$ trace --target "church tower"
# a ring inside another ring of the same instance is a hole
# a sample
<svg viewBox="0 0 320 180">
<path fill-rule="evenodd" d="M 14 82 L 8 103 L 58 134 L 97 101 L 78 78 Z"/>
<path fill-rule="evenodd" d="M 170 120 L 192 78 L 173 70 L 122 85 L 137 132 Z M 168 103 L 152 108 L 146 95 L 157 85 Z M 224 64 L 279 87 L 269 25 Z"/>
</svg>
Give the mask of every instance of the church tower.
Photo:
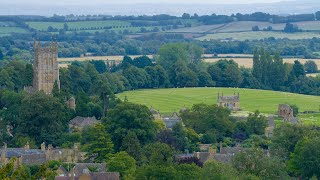
<svg viewBox="0 0 320 180">
<path fill-rule="evenodd" d="M 52 94 L 53 87 L 56 81 L 58 87 L 60 90 L 59 70 L 57 58 L 58 56 L 58 46 L 56 42 L 52 42 L 49 46 L 43 47 L 42 47 L 40 42 L 35 41 L 34 44 L 34 48 L 35 54 L 33 68 L 33 91 L 43 91 L 47 94 Z"/>
</svg>

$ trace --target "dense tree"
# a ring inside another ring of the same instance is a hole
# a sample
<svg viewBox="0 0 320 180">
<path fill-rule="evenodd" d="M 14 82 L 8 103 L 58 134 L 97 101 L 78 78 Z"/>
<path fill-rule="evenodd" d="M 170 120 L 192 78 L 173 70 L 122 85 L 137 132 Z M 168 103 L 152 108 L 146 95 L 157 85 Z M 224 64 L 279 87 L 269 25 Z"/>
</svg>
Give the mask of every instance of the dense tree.
<svg viewBox="0 0 320 180">
<path fill-rule="evenodd" d="M 3 60 L 4 56 L 2 51 L 0 49 L 0 60 Z"/>
<path fill-rule="evenodd" d="M 201 175 L 202 173 L 201 179 L 207 180 L 214 179 L 234 179 L 238 176 L 238 172 L 231 166 L 229 164 L 225 164 L 215 161 L 209 161 L 205 163 L 203 169 L 202 167 Z"/>
<path fill-rule="evenodd" d="M 152 141 L 155 137 L 157 129 L 155 124 L 153 121 L 153 117 L 147 106 L 141 105 L 125 102 L 117 105 L 114 109 L 110 109 L 108 113 L 106 118 L 104 119 L 104 123 L 106 124 L 108 131 L 112 136 L 112 139 L 115 145 L 115 149 L 118 150 L 121 146 L 124 138 L 128 133 L 130 131 L 134 132 L 140 141 L 141 145 L 145 145 L 147 143 Z"/>
<path fill-rule="evenodd" d="M 260 149 L 249 149 L 245 151 L 235 155 L 232 161 L 232 164 L 239 172 L 247 174 L 252 174 L 262 179 L 284 179 L 288 178 L 285 165 L 278 160 L 271 157 L 269 157 Z"/>
<path fill-rule="evenodd" d="M 239 87 L 242 82 L 243 79 L 242 76 L 240 69 L 238 68 L 238 64 L 237 64 L 232 60 L 219 60 L 217 63 L 208 67 L 208 72 L 211 76 L 213 81 L 215 82 L 217 86 L 224 87 Z"/>
<path fill-rule="evenodd" d="M 105 62 L 101 60 L 97 61 L 90 61 L 90 63 L 91 63 L 95 66 L 96 70 L 100 73 L 103 73 L 107 71 L 107 67 Z"/>
<path fill-rule="evenodd" d="M 273 155 L 279 157 L 283 160 L 287 161 L 289 159 L 290 153 L 293 153 L 296 145 L 305 135 L 306 133 L 306 128 L 302 126 L 292 125 L 288 124 L 284 124 L 274 129 L 274 134 L 272 138 L 272 143 L 270 147 L 272 156 Z"/>
<path fill-rule="evenodd" d="M 166 144 L 158 142 L 154 143 L 148 144 L 143 148 L 144 155 L 146 158 L 146 160 L 147 164 L 160 165 L 172 165 L 173 161 L 173 152 L 171 148 Z"/>
<path fill-rule="evenodd" d="M 318 70 L 317 64 L 313 61 L 310 60 L 308 61 L 304 64 L 305 71 L 308 73 L 316 73 Z"/>
<path fill-rule="evenodd" d="M 141 69 L 133 66 L 128 68 L 124 70 L 123 71 L 123 76 L 129 81 L 132 88 L 135 89 L 142 88 L 146 88 L 150 86 L 150 78 L 149 76 L 144 69 Z"/>
<path fill-rule="evenodd" d="M 138 169 L 136 175 L 136 179 L 152 179 L 157 180 L 155 179 L 170 180 L 177 179 L 178 175 L 177 172 L 173 166 L 155 165 L 146 165 L 148 166 L 143 166 Z"/>
<path fill-rule="evenodd" d="M 314 137 L 310 138 L 305 138 L 299 141 L 296 145 L 293 154 L 292 154 L 288 164 L 289 170 L 291 172 L 298 176 L 300 176 L 303 178 L 309 179 L 313 177 L 314 176 L 318 178 L 320 177 L 320 158 L 319 160 L 320 154 L 320 138 L 318 137 Z"/>
<path fill-rule="evenodd" d="M 29 137 L 34 139 L 37 144 L 44 142 L 56 144 L 58 139 L 59 135 L 67 129 L 66 124 L 70 117 L 68 108 L 65 107 L 65 105 L 60 103 L 59 100 L 50 96 L 46 95 L 42 92 L 39 92 L 34 94 L 26 96 L 21 102 L 21 107 L 19 107 L 18 116 L 15 124 L 14 125 L 14 132 L 19 136 L 27 135 Z M 10 125 L 13 119 L 8 119 L 7 121 Z"/>
<path fill-rule="evenodd" d="M 233 124 L 229 117 L 230 112 L 226 109 L 215 105 L 195 104 L 191 109 L 186 111 L 181 114 L 181 116 L 185 125 L 193 129 L 198 133 L 215 133 L 217 138 L 219 138 L 230 135 L 231 132 L 233 128 Z"/>
<path fill-rule="evenodd" d="M 107 161 L 108 171 L 113 172 L 119 172 L 121 177 L 122 178 L 127 179 L 131 179 L 133 176 L 136 170 L 136 163 L 135 159 L 128 155 L 126 152 L 122 151 L 118 153 L 113 155 L 114 156 Z"/>
<path fill-rule="evenodd" d="M 124 138 L 122 142 L 121 148 L 120 149 L 126 152 L 136 160 L 139 161 L 141 158 L 141 148 L 139 140 L 136 135 L 135 132 L 129 131 L 128 132 L 128 133 Z"/>
<path fill-rule="evenodd" d="M 284 32 L 289 33 L 299 32 L 300 31 L 297 25 L 289 23 L 286 23 L 286 25 L 284 29 Z"/>
<path fill-rule="evenodd" d="M 89 127 L 91 128 L 84 132 L 89 134 L 85 135 L 85 136 L 89 137 L 83 146 L 83 150 L 88 153 L 86 155 L 88 159 L 92 159 L 95 162 L 104 162 L 109 159 L 111 154 L 113 151 L 113 144 L 111 140 L 111 135 L 106 132 L 106 128 L 101 124 L 97 124 L 93 127 Z"/>
</svg>

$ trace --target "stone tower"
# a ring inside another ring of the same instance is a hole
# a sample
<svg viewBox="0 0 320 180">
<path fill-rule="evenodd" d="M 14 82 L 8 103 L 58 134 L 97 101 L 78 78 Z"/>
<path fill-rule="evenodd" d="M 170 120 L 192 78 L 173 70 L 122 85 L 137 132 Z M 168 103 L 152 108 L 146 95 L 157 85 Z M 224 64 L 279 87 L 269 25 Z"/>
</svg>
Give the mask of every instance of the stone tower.
<svg viewBox="0 0 320 180">
<path fill-rule="evenodd" d="M 47 94 L 52 94 L 52 90 L 55 83 L 56 81 L 59 89 L 60 89 L 59 70 L 57 59 L 58 55 L 58 47 L 56 42 L 52 42 L 49 46 L 43 47 L 42 47 L 40 42 L 34 42 L 34 47 L 35 55 L 33 67 L 33 91 L 43 91 Z"/>
</svg>

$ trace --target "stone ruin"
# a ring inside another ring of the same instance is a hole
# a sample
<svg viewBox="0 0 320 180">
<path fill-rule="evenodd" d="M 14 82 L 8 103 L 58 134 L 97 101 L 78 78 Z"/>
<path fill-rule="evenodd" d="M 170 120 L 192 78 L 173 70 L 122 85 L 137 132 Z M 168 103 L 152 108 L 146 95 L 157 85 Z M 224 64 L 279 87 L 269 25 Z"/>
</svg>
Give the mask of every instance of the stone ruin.
<svg viewBox="0 0 320 180">
<path fill-rule="evenodd" d="M 293 110 L 290 106 L 291 105 L 285 104 L 279 104 L 278 109 L 278 116 L 283 118 L 284 120 L 284 122 L 288 122 L 296 124 L 298 123 L 298 118 L 296 117 L 294 117 Z"/>
</svg>

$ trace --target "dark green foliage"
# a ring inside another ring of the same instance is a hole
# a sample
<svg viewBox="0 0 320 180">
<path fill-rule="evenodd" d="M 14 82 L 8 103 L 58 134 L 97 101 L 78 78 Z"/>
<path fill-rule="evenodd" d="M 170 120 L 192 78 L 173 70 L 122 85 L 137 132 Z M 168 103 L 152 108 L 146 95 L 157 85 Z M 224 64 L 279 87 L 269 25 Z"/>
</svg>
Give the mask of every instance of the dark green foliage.
<svg viewBox="0 0 320 180">
<path fill-rule="evenodd" d="M 134 103 L 124 102 L 126 103 L 121 103 L 117 105 L 114 109 L 110 109 L 108 113 L 106 118 L 103 120 L 107 127 L 108 131 L 112 136 L 112 139 L 115 144 L 115 148 L 117 151 L 121 147 L 123 140 L 128 133 L 130 131 L 134 132 L 140 141 L 141 145 L 145 145 L 146 143 L 151 142 L 155 137 L 157 129 L 156 130 L 156 125 L 153 121 L 153 117 L 147 107 L 143 105 L 133 104 Z"/>
<path fill-rule="evenodd" d="M 96 70 L 101 74 L 101 73 L 105 73 L 107 71 L 107 67 L 104 61 L 100 60 L 98 61 L 90 61 L 90 63 L 92 63 L 95 67 Z"/>
<path fill-rule="evenodd" d="M 253 114 L 249 114 L 248 118 L 247 119 L 247 128 L 248 126 L 247 133 L 250 134 L 263 135 L 267 126 L 267 121 L 265 117 L 258 112 L 260 111 L 257 111 Z"/>
<path fill-rule="evenodd" d="M 234 179 L 238 176 L 238 172 L 233 167 L 228 164 L 224 164 L 216 161 L 209 161 L 205 163 L 201 171 L 202 177 L 201 175 L 201 179 L 207 180 L 216 179 Z"/>
<path fill-rule="evenodd" d="M 90 136 L 90 138 L 85 141 L 83 146 L 83 150 L 88 153 L 86 155 L 88 159 L 93 159 L 94 162 L 104 162 L 109 159 L 111 154 L 113 151 L 113 143 L 112 143 L 110 134 L 108 134 L 105 128 L 102 124 L 97 124 L 93 127 L 89 127 L 92 128 L 88 130 L 83 133 L 90 133 L 85 135 L 86 137 Z"/>
<path fill-rule="evenodd" d="M 139 161 L 141 158 L 141 149 L 142 151 L 139 140 L 134 132 L 130 131 L 129 130 L 127 134 L 124 138 L 122 142 L 121 148 L 120 148 L 121 150 L 126 152 L 131 156 L 137 161 Z"/>
<path fill-rule="evenodd" d="M 257 49 L 254 51 L 252 75 L 255 79 L 250 79 L 246 80 L 247 81 L 253 81 L 246 84 L 254 84 L 254 86 L 259 86 L 260 83 L 264 88 L 270 89 L 269 88 L 277 90 L 281 90 L 287 80 L 288 76 L 287 68 L 279 54 L 280 53 L 277 53 L 272 57 L 269 52 L 267 52 L 263 49 L 262 48 L 259 52 Z M 255 82 L 255 80 L 256 79 L 259 83 Z M 273 80 L 277 78 L 277 81 Z"/>
<path fill-rule="evenodd" d="M 289 33 L 299 32 L 300 31 L 297 25 L 289 23 L 286 23 L 286 25 L 284 29 L 284 32 Z"/>
<path fill-rule="evenodd" d="M 143 149 L 144 156 L 146 157 L 146 162 L 147 164 L 158 165 L 172 165 L 173 161 L 173 153 L 172 149 L 166 144 L 157 142 L 155 143 L 147 144 Z"/>
<path fill-rule="evenodd" d="M 141 56 L 141 57 L 134 58 L 134 61 L 133 59 L 132 65 L 133 65 L 139 68 L 143 68 L 147 66 L 151 66 L 153 65 L 152 61 L 149 57 L 145 56 Z"/>
<path fill-rule="evenodd" d="M 141 167 L 137 170 L 136 179 L 140 179 L 157 180 L 159 179 L 164 180 L 172 180 L 177 178 L 177 171 L 172 166 L 156 165 L 153 165 L 149 166 L 143 166 Z"/>
<path fill-rule="evenodd" d="M 253 26 L 252 29 L 252 31 L 259 31 L 259 29 L 260 31 L 259 26 Z"/>
<path fill-rule="evenodd" d="M 254 149 L 248 149 L 235 155 L 232 161 L 232 166 L 236 169 L 241 173 L 248 174 L 252 174 L 262 179 L 284 179 L 288 178 L 288 176 L 286 172 L 286 168 L 284 163 L 282 163 L 277 159 L 270 157 L 269 157 L 260 149 L 256 149 L 252 148 Z"/>
<path fill-rule="evenodd" d="M 31 138 L 35 140 L 36 144 L 41 144 L 39 143 L 46 142 L 52 144 L 56 144 L 57 140 L 61 133 L 67 130 L 67 122 L 71 117 L 68 110 L 65 105 L 60 103 L 59 100 L 50 96 L 46 95 L 42 92 L 37 93 L 32 95 L 28 95 L 20 101 L 18 100 L 17 104 L 10 107 L 14 109 L 18 113 L 8 111 L 6 122 L 10 124 L 14 123 L 14 133 L 18 136 L 22 136 L 26 135 Z M 11 115 L 16 117 L 14 120 L 9 118 Z"/>
<path fill-rule="evenodd" d="M 292 70 L 290 74 L 291 77 L 292 75 L 294 79 L 299 77 L 301 76 L 305 76 L 305 72 L 303 64 L 302 64 L 297 60 L 293 62 L 295 63 L 294 64 Z"/>
<path fill-rule="evenodd" d="M 316 73 L 318 70 L 317 64 L 313 61 L 310 60 L 308 61 L 304 64 L 305 71 L 308 73 Z"/>
<path fill-rule="evenodd" d="M 191 109 L 186 111 L 181 114 L 182 119 L 185 125 L 193 129 L 198 133 L 207 133 L 211 134 L 211 133 L 215 132 L 216 136 L 216 138 L 219 138 L 230 135 L 233 129 L 233 124 L 229 117 L 230 112 L 226 109 L 215 105 L 195 104 Z"/>
<path fill-rule="evenodd" d="M 216 86 L 221 87 L 239 87 L 242 82 L 243 79 L 242 76 L 240 69 L 238 68 L 238 64 L 237 64 L 232 60 L 219 60 L 218 62 L 213 65 L 210 65 L 208 68 L 208 73 L 211 75 L 212 79 L 216 84 Z"/>
<path fill-rule="evenodd" d="M 149 87 L 150 86 L 149 81 L 150 83 L 150 77 L 146 72 L 144 69 L 140 69 L 136 67 L 132 66 L 123 70 L 123 76 L 129 81 L 132 88 L 132 89 L 145 88 Z"/>
<path fill-rule="evenodd" d="M 3 60 L 4 56 L 2 51 L 0 49 L 0 60 Z"/>
<path fill-rule="evenodd" d="M 291 159 L 289 160 L 288 165 L 289 171 L 296 175 L 306 179 L 311 179 L 309 178 L 315 177 L 319 178 L 320 176 L 320 158 L 319 160 L 320 154 L 320 138 L 318 137 L 314 137 L 310 138 L 305 138 L 301 140 L 296 144 L 294 152 L 290 156 Z"/>
<path fill-rule="evenodd" d="M 128 155 L 126 152 L 122 151 L 118 153 L 113 155 L 113 156 L 107 163 L 108 171 L 111 172 L 119 172 L 121 177 L 124 178 L 128 178 L 133 176 L 136 170 L 136 163 L 135 159 Z"/>
<path fill-rule="evenodd" d="M 271 154 L 273 155 L 282 158 L 280 159 L 286 161 L 289 159 L 290 153 L 293 153 L 296 145 L 298 141 L 299 141 L 306 135 L 307 129 L 306 127 L 288 124 L 282 124 L 282 125 L 278 127 L 274 130 L 274 134 L 272 138 L 272 143 L 270 147 L 271 149 Z"/>
<path fill-rule="evenodd" d="M 145 70 L 148 74 L 150 78 L 150 87 L 155 88 L 160 88 L 167 87 L 169 83 L 169 81 L 167 73 L 162 66 L 158 65 L 154 66 L 149 66 L 145 67 Z"/>
<path fill-rule="evenodd" d="M 293 110 L 293 116 L 296 117 L 298 116 L 299 112 L 299 107 L 298 106 L 293 104 L 294 105 L 290 105 L 290 106 Z"/>
</svg>

